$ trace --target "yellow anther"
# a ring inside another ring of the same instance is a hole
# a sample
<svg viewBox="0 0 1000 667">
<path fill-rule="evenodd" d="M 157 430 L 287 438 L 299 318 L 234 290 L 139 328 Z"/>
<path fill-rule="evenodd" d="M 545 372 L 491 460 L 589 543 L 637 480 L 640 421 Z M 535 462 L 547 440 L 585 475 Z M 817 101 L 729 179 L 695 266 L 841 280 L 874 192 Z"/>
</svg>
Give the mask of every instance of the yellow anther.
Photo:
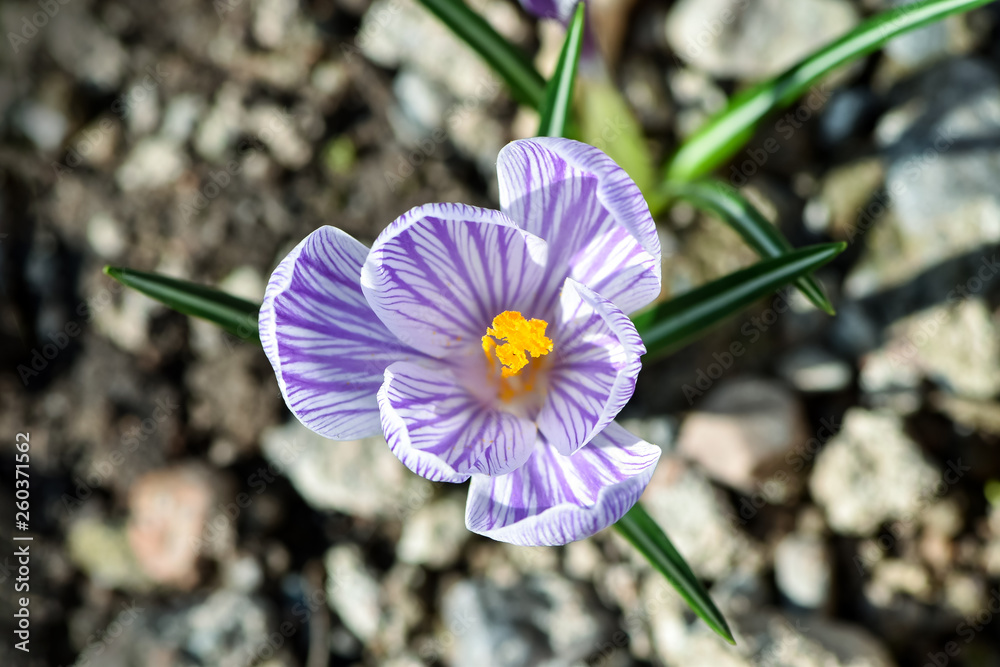
<svg viewBox="0 0 1000 667">
<path fill-rule="evenodd" d="M 507 378 L 518 374 L 528 363 L 528 355 L 536 358 L 552 352 L 553 342 L 544 335 L 548 324 L 543 320 L 536 319 L 526 320 L 519 311 L 505 311 L 496 316 L 482 339 L 483 348 L 488 358 L 492 359 L 491 352 L 503 366 L 501 376 Z"/>
</svg>

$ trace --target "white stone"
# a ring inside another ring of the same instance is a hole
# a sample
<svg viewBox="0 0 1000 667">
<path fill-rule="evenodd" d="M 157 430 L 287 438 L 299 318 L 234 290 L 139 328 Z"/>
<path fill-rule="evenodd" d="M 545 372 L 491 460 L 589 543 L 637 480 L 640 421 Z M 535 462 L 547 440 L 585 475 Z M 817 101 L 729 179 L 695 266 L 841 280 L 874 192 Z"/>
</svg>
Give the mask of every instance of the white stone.
<svg viewBox="0 0 1000 667">
<path fill-rule="evenodd" d="M 833 562 L 829 548 L 819 536 L 792 533 L 782 538 L 775 547 L 774 558 L 775 579 L 779 590 L 794 604 L 811 609 L 821 609 L 828 603 L 831 586 Z"/>
<path fill-rule="evenodd" d="M 116 172 L 115 177 L 120 188 L 126 192 L 157 189 L 174 183 L 186 169 L 188 161 L 181 147 L 175 141 L 162 137 L 148 137 L 136 145 Z"/>
<path fill-rule="evenodd" d="M 305 500 L 317 510 L 333 510 L 361 518 L 383 517 L 404 520 L 430 500 L 434 491 L 431 483 L 406 469 L 391 452 L 383 436 L 377 436 L 355 441 L 331 441 L 316 434 L 293 419 L 283 426 L 270 428 L 261 435 L 261 447 L 266 457 L 282 470 Z"/>
<path fill-rule="evenodd" d="M 332 547 L 326 554 L 324 560 L 327 573 L 326 595 L 330 608 L 337 613 L 344 625 L 362 641 L 370 641 L 378 630 L 381 613 L 379 602 L 379 589 L 377 581 L 368 571 L 356 546 L 350 544 Z"/>
<path fill-rule="evenodd" d="M 828 442 L 818 455 L 810 481 L 812 496 L 824 509 L 829 524 L 834 531 L 847 535 L 863 536 L 872 534 L 884 522 L 894 518 L 911 523 L 918 512 L 933 498 L 935 486 L 940 479 L 940 473 L 926 460 L 918 445 L 904 433 L 899 418 L 890 414 L 870 412 L 860 408 L 852 408 L 846 413 L 840 433 Z"/>
<path fill-rule="evenodd" d="M 397 556 L 404 562 L 417 565 L 424 565 L 435 568 L 443 568 L 455 562 L 470 534 L 465 525 L 465 501 L 452 493 L 420 508 L 404 522 L 401 536 L 397 548 Z"/>
</svg>

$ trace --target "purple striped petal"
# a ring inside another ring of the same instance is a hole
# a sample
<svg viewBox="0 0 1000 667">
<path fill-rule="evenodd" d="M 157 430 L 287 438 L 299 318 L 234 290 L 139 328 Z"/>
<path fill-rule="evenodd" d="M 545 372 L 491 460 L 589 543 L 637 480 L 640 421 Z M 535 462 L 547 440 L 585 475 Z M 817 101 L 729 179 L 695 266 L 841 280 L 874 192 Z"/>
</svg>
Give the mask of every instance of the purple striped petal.
<svg viewBox="0 0 1000 667">
<path fill-rule="evenodd" d="M 556 19 L 563 23 L 568 23 L 578 3 L 577 0 L 519 0 L 526 11 L 538 17 Z"/>
<path fill-rule="evenodd" d="M 553 336 L 556 359 L 550 375 L 547 399 L 537 418 L 538 428 L 550 444 L 562 455 L 570 455 L 585 445 L 611 422 L 632 396 L 645 348 L 631 320 L 610 302 L 578 282 L 567 278 L 561 294 Z"/>
<path fill-rule="evenodd" d="M 385 325 L 403 341 L 432 356 L 447 357 L 472 353 L 481 355 L 481 339 L 495 316 L 506 310 L 517 310 L 529 318 L 537 316 L 530 307 L 544 269 L 546 249 L 544 241 L 519 229 L 513 221 L 498 211 L 456 204 L 430 204 L 412 209 L 390 225 L 376 241 L 362 270 L 362 286 L 369 303 Z"/>
<path fill-rule="evenodd" d="M 641 193 L 629 176 L 609 157 L 594 147 L 568 139 L 542 137 L 516 141 L 504 147 L 498 156 L 498 174 L 501 209 L 523 229 L 545 240 L 550 247 L 544 285 L 539 291 L 537 305 L 541 312 L 554 305 L 564 278 L 568 276 L 584 284 L 614 303 L 623 312 L 630 313 L 652 302 L 660 292 L 660 246 L 654 223 Z"/>
<path fill-rule="evenodd" d="M 491 475 L 505 474 L 522 465 L 530 455 L 535 444 L 536 428 L 532 421 L 497 410 L 488 408 L 459 383 L 453 368 L 442 362 L 429 361 L 422 364 L 403 362 L 393 364 L 385 371 L 385 382 L 378 394 L 383 430 L 392 450 L 405 465 L 418 474 L 435 481 L 464 481 L 472 473 Z"/>
<path fill-rule="evenodd" d="M 497 540 L 525 546 L 560 545 L 590 536 L 616 522 L 636 503 L 650 479 L 661 451 L 613 422 L 585 447 L 568 457 L 560 455 L 540 437 L 533 454 L 523 466 L 509 474 L 497 477 L 474 475 L 471 481 L 466 513 L 466 523 L 470 530 Z"/>
<path fill-rule="evenodd" d="M 399 341 L 382 323 L 369 306 L 361 290 L 360 273 L 369 249 L 342 231 L 326 225 L 306 237 L 275 269 L 269 281 L 259 316 L 260 337 L 264 350 L 274 369 L 281 392 L 290 410 L 306 426 L 325 437 L 342 440 L 366 437 L 380 432 L 379 412 L 376 398 L 386 367 L 393 361 L 423 357 Z"/>
</svg>

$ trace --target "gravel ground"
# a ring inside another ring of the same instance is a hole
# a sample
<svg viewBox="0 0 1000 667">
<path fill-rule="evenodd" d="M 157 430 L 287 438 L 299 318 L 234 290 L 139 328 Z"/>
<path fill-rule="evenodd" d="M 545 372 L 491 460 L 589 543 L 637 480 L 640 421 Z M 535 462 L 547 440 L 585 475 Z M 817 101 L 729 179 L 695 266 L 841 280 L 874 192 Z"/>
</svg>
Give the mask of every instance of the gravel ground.
<svg viewBox="0 0 1000 667">
<path fill-rule="evenodd" d="M 839 309 L 835 319 L 816 312 L 791 290 L 768 299 L 672 357 L 645 364 L 625 424 L 665 451 L 643 501 L 676 542 L 730 620 L 739 645 L 730 648 L 710 633 L 650 567 L 612 531 L 562 548 L 516 548 L 470 534 L 464 528 L 464 489 L 425 481 L 402 468 L 379 437 L 347 444 L 324 441 L 291 420 L 260 349 L 119 288 L 100 268 L 112 263 L 204 282 L 259 301 L 271 269 L 299 240 L 323 223 L 338 226 L 367 243 L 409 207 L 437 200 L 496 206 L 495 154 L 507 141 L 531 135 L 538 118 L 515 105 L 486 67 L 411 0 L 219 0 L 12 2 L 0 9 L 0 279 L 5 298 L 0 325 L 0 629 L 0 665 L 445 665 L 1000 666 L 1000 278 L 1000 10 L 994 5 L 916 32 L 833 76 L 762 130 L 719 174 L 758 204 L 796 245 L 845 239 L 850 249 L 818 274 Z M 591 6 L 614 75 L 659 158 L 667 155 L 735 90 L 781 69 L 891 2 L 887 0 L 615 1 Z M 658 222 L 664 249 L 664 298 L 753 262 L 755 256 L 722 224 L 679 204 Z M 508 0 L 474 3 L 498 30 L 551 69 L 562 40 L 560 27 L 536 23 Z M 29 565 L 22 571 L 15 552 L 15 457 L 21 432 L 30 436 Z M 30 654 L 16 649 L 17 609 L 30 594 Z"/>
</svg>

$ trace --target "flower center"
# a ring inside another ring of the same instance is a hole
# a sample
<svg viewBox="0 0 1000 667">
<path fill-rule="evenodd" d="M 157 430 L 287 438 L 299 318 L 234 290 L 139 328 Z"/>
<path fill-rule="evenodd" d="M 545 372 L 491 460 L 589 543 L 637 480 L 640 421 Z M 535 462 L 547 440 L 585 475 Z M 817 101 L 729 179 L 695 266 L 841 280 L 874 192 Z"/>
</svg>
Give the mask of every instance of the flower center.
<svg viewBox="0 0 1000 667">
<path fill-rule="evenodd" d="M 495 317 L 482 339 L 483 348 L 488 360 L 492 363 L 494 358 L 501 363 L 501 378 L 508 378 L 518 375 L 527 364 L 530 356 L 536 358 L 547 354 L 553 350 L 553 341 L 544 335 L 549 323 L 539 319 L 526 320 L 519 311 L 504 311 Z"/>
</svg>

